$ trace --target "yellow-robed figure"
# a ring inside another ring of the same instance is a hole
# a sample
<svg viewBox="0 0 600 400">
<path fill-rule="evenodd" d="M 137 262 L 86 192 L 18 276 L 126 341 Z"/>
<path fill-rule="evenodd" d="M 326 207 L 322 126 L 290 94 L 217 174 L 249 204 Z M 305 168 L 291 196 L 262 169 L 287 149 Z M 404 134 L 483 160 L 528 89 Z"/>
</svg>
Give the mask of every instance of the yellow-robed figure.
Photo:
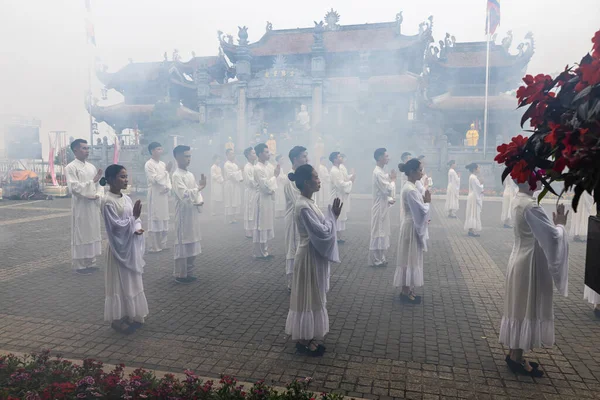
<svg viewBox="0 0 600 400">
<path fill-rule="evenodd" d="M 274 155 L 278 153 L 276 151 L 277 149 L 276 140 L 274 139 L 274 135 L 272 134 L 270 134 L 269 140 L 267 140 L 266 144 L 269 150 L 270 154 Z"/>
<path fill-rule="evenodd" d="M 467 146 L 472 147 L 476 147 L 478 143 L 479 136 L 479 132 L 475 129 L 475 125 L 472 123 L 470 126 L 470 130 L 468 130 L 466 134 L 466 138 Z"/>
<path fill-rule="evenodd" d="M 226 142 L 225 147 L 226 150 L 232 149 L 230 150 L 234 151 L 235 149 L 235 145 L 234 145 L 232 137 L 228 137 L 228 142 Z"/>
</svg>

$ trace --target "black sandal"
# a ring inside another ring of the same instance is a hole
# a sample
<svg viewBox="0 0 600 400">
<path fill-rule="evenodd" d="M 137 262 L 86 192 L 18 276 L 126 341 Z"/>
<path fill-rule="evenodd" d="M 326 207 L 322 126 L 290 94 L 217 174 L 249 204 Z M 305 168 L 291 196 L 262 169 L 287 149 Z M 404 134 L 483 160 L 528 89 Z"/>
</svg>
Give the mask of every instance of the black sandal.
<svg viewBox="0 0 600 400">
<path fill-rule="evenodd" d="M 401 295 L 401 299 L 405 302 L 411 304 L 420 304 L 421 302 L 421 296 L 418 296 L 413 293 L 410 293 L 407 295 L 403 293 Z"/>
<path fill-rule="evenodd" d="M 530 366 L 532 367 L 532 371 L 527 371 L 525 367 L 524 363 L 525 362 L 521 363 L 514 361 L 507 354 L 505 360 L 510 370 L 514 373 L 520 375 L 528 376 L 536 378 L 541 378 L 544 374 L 544 372 L 538 369 L 539 364 L 530 362 Z"/>
<path fill-rule="evenodd" d="M 298 353 L 303 354 L 310 356 L 317 357 L 322 356 L 325 350 L 324 346 L 320 345 L 318 345 L 316 349 L 312 350 L 310 349 L 310 344 L 312 344 L 312 340 L 309 344 L 309 345 L 305 345 L 299 342 L 296 343 L 296 349 Z"/>
</svg>

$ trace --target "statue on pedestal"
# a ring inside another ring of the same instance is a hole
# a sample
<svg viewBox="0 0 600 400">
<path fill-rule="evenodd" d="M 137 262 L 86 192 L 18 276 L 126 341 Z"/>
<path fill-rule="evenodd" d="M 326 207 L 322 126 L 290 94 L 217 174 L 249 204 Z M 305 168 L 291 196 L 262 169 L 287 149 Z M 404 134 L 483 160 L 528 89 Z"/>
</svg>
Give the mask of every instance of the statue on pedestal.
<svg viewBox="0 0 600 400">
<path fill-rule="evenodd" d="M 297 114 L 296 119 L 297 122 L 300 130 L 305 132 L 310 130 L 310 116 L 307 110 L 307 109 L 306 105 L 302 104 L 301 107 L 300 112 Z"/>
<path fill-rule="evenodd" d="M 472 123 L 469 130 L 467 131 L 466 136 L 466 146 L 471 147 L 476 147 L 478 143 L 479 136 L 479 132 L 475 129 L 475 127 L 474 123 Z"/>
</svg>

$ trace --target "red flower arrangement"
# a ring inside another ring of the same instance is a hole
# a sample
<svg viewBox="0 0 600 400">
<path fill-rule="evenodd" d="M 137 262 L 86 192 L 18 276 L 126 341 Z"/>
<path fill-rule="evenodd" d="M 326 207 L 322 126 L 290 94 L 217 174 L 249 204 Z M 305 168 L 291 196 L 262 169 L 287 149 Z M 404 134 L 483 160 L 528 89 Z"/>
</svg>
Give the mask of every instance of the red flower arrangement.
<svg viewBox="0 0 600 400">
<path fill-rule="evenodd" d="M 517 90 L 518 107 L 527 107 L 521 120 L 521 128 L 528 119 L 533 130 L 529 139 L 520 135 L 513 138 L 510 143 L 499 145 L 495 162 L 507 165 L 502 177 L 503 181 L 509 175 L 519 183 L 528 182 L 533 189 L 540 180 L 544 187 L 540 199 L 549 191 L 557 195 L 550 184 L 559 181 L 564 182 L 564 187 L 560 195 L 573 188 L 575 193 L 571 204 L 576 211 L 580 196 L 585 191 L 594 195 L 596 203 L 600 204 L 600 30 L 592 38 L 592 52 L 584 56 L 576 68 L 568 67 L 554 79 L 548 75 L 540 74 L 536 76 L 527 75 L 523 79 L 524 85 Z"/>
</svg>

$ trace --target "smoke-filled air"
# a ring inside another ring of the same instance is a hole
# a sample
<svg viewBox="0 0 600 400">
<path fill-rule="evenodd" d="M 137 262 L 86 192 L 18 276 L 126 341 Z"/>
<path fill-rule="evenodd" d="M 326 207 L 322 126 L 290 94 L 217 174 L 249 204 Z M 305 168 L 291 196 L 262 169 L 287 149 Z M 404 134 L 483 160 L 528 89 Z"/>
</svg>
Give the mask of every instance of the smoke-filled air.
<svg viewBox="0 0 600 400">
<path fill-rule="evenodd" d="M 151 0 L 6 0 L 0 3 L 0 312 L 0 399 L 149 399 L 260 400 L 597 398 L 600 385 L 600 3 L 596 0 L 339 1 L 317 2 Z"/>
</svg>

